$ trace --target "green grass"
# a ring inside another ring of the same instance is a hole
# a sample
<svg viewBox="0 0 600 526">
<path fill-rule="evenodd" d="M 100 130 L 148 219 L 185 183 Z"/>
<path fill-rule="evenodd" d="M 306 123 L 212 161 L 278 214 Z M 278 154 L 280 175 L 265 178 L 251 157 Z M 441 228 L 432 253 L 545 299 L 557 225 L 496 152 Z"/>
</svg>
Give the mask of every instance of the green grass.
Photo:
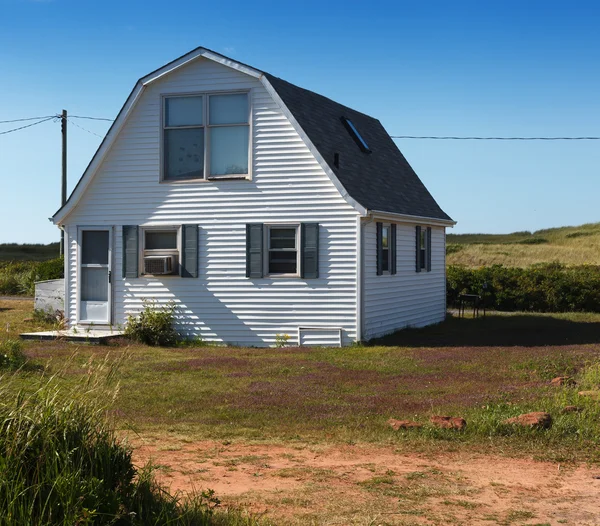
<svg viewBox="0 0 600 526">
<path fill-rule="evenodd" d="M 447 263 L 476 267 L 495 264 L 523 267 L 538 263 L 558 262 L 569 265 L 600 264 L 600 222 L 578 226 L 547 229 L 534 232 L 517 232 L 509 234 L 447 234 Z"/>
<path fill-rule="evenodd" d="M 120 372 L 121 389 L 114 408 L 120 426 L 148 436 L 200 439 L 342 443 L 371 442 L 418 450 L 450 450 L 458 448 L 566 461 L 598 460 L 597 444 L 600 439 L 600 404 L 577 397 L 577 387 L 551 387 L 547 381 L 556 375 L 573 374 L 581 385 L 592 390 L 600 379 L 600 315 L 586 314 L 540 315 L 513 314 L 489 316 L 484 319 L 449 319 L 446 323 L 425 329 L 403 331 L 369 346 L 338 348 L 245 348 L 203 347 L 152 348 L 141 345 L 77 346 L 63 342 L 28 343 L 24 352 L 30 359 L 52 370 L 64 362 L 63 383 L 73 385 L 85 375 L 90 360 L 102 360 L 108 355 L 115 359 L 125 356 Z M 520 429 L 502 424 L 504 419 L 533 410 L 549 411 L 556 421 L 551 429 L 544 431 Z M 16 332 L 30 327 L 32 322 L 23 322 L 29 302 L 0 302 L 0 327 L 9 322 L 10 331 L 0 338 L 14 338 Z M 439 414 L 465 417 L 469 425 L 464 432 L 439 430 L 428 425 L 429 416 Z M 425 424 L 423 429 L 394 432 L 386 422 L 390 418 L 417 420 Z M 26 387 L 35 379 L 35 372 L 20 376 L 16 384 Z M 580 405 L 582 412 L 562 414 L 565 405 Z"/>
<path fill-rule="evenodd" d="M 131 447 L 117 436 L 107 412 L 118 391 L 115 382 L 118 363 L 105 360 L 98 365 L 90 365 L 86 373 L 73 383 L 61 381 L 62 370 L 52 376 L 30 375 L 24 385 L 18 373 L 0 377 L 0 525 L 33 524 L 40 526 L 55 526 L 80 524 L 136 526 L 171 524 L 181 526 L 195 526 L 255 524 L 236 512 L 214 512 L 219 502 L 212 491 L 183 495 L 169 493 L 156 482 L 151 464 L 137 469 L 133 464 Z"/>
<path fill-rule="evenodd" d="M 24 260 L 31 261 L 41 261 L 55 258 L 59 256 L 59 243 L 55 242 L 46 245 L 42 244 L 26 244 L 8 243 L 0 244 L 0 261 L 20 261 Z"/>
</svg>

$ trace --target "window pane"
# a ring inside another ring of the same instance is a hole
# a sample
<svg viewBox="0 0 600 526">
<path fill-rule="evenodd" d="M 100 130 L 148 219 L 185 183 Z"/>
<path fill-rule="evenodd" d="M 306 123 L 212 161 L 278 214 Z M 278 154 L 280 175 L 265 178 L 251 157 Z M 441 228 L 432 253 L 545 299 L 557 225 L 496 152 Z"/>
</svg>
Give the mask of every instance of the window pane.
<svg viewBox="0 0 600 526">
<path fill-rule="evenodd" d="M 297 251 L 269 251 L 269 273 L 274 274 L 284 273 L 295 274 L 297 271 Z"/>
<path fill-rule="evenodd" d="M 145 249 L 150 250 L 177 250 L 177 232 L 173 231 L 145 231 Z"/>
<path fill-rule="evenodd" d="M 421 268 L 424 269 L 426 268 L 426 251 L 425 249 L 421 249 L 421 256 L 420 260 Z"/>
<path fill-rule="evenodd" d="M 219 127 L 210 129 L 210 174 L 214 176 L 233 174 L 248 174 L 248 146 L 249 130 L 248 126 L 236 126 L 234 127 Z"/>
<path fill-rule="evenodd" d="M 271 228 L 270 231 L 270 245 L 269 245 L 271 249 L 296 249 L 296 228 Z"/>
<path fill-rule="evenodd" d="M 382 246 L 384 249 L 389 247 L 389 227 L 383 227 L 382 230 Z"/>
<path fill-rule="evenodd" d="M 203 177 L 204 155 L 204 129 L 171 129 L 165 131 L 165 178 L 170 179 L 175 179 L 179 177 Z"/>
<path fill-rule="evenodd" d="M 382 254 L 382 270 L 385 271 L 389 271 L 389 249 L 383 249 Z"/>
<path fill-rule="evenodd" d="M 108 301 L 108 268 L 99 268 L 81 267 L 81 301 Z"/>
<path fill-rule="evenodd" d="M 165 120 L 166 126 L 176 126 L 199 125 L 203 125 L 203 97 L 199 96 L 195 97 L 181 97 L 167 98 L 165 102 Z"/>
<path fill-rule="evenodd" d="M 424 230 L 421 231 L 421 236 L 420 245 L 423 250 L 426 248 L 426 231 Z"/>
<path fill-rule="evenodd" d="M 109 232 L 107 231 L 89 231 L 82 231 L 82 249 L 81 264 L 108 264 Z"/>
<path fill-rule="evenodd" d="M 239 124 L 248 123 L 248 96 L 245 94 L 219 95 L 213 95 L 209 97 L 209 124 L 213 125 L 218 124 Z"/>
</svg>

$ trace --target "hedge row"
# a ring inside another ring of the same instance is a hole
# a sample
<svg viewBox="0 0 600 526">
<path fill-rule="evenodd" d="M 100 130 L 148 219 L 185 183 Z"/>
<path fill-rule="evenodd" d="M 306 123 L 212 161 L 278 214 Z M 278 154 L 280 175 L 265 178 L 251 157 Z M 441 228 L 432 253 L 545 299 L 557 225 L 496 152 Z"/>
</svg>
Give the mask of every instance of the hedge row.
<svg viewBox="0 0 600 526">
<path fill-rule="evenodd" d="M 586 312 L 600 312 L 600 267 L 592 265 L 569 267 L 556 263 L 535 265 L 525 268 L 506 267 L 498 265 L 473 269 L 460 266 L 449 266 L 447 270 L 447 300 L 449 306 L 458 306 L 460 293 L 481 294 L 487 308 L 492 308 L 502 311 L 569 312 L 577 311 Z"/>
</svg>

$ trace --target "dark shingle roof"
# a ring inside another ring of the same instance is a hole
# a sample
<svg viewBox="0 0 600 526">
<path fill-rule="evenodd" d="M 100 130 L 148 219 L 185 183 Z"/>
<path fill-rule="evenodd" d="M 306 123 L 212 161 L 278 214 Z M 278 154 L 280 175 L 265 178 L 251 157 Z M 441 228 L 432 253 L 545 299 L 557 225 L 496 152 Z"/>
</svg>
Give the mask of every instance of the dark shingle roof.
<svg viewBox="0 0 600 526">
<path fill-rule="evenodd" d="M 323 96 L 299 87 L 265 72 L 266 77 L 352 198 L 368 209 L 393 213 L 447 220 L 452 219 L 441 209 L 378 120 L 335 102 Z M 370 148 L 371 153 L 363 152 L 351 135 L 342 121 L 342 116 L 350 119 Z M 335 153 L 339 154 L 339 167 L 334 166 Z"/>
</svg>

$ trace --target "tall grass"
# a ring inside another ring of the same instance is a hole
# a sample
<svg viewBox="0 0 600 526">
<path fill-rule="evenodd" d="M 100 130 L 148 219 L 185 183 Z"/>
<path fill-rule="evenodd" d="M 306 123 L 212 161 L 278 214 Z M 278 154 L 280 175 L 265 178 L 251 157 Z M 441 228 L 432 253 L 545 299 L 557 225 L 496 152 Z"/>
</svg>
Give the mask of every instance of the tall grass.
<svg viewBox="0 0 600 526">
<path fill-rule="evenodd" d="M 44 280 L 57 279 L 64 277 L 64 266 L 63 258 L 61 257 L 46 261 L 12 261 L 6 262 L 0 261 L 0 295 L 27 295 L 32 296 L 35 291 L 35 282 Z"/>
<path fill-rule="evenodd" d="M 60 374 L 48 377 L 41 375 L 33 388 L 20 389 L 20 375 L 6 374 L 0 378 L 0 525 L 34 525 L 39 526 L 62 525 L 114 525 L 125 526 L 174 524 L 194 526 L 214 524 L 213 509 L 218 502 L 210 492 L 183 497 L 179 494 L 171 495 L 156 482 L 150 465 L 137 471 L 132 462 L 132 449 L 115 435 L 107 410 L 119 391 L 114 379 L 117 366 L 107 360 L 96 366 L 90 365 L 84 379 L 69 385 L 59 380 Z M 229 524 L 221 517 L 218 524 Z M 244 522 L 239 517 L 235 520 L 240 524 Z"/>
</svg>

